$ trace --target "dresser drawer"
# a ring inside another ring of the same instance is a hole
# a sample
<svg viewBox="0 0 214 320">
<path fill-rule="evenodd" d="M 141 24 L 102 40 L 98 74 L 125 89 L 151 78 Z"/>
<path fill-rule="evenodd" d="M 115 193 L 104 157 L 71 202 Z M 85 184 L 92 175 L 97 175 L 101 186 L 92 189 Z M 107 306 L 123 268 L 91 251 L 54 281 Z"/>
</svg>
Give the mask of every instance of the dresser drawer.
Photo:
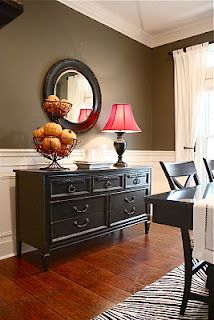
<svg viewBox="0 0 214 320">
<path fill-rule="evenodd" d="M 114 190 L 119 190 L 124 188 L 124 175 L 122 174 L 120 175 L 115 175 L 97 176 L 93 177 L 93 191 L 97 191 Z"/>
<path fill-rule="evenodd" d="M 82 194 L 86 194 L 90 192 L 90 178 L 84 177 L 61 177 L 63 178 L 53 179 L 50 182 L 51 197 L 55 197 L 68 195 L 75 194 L 77 195 Z"/>
<path fill-rule="evenodd" d="M 80 234 L 92 231 L 99 228 L 100 229 L 107 228 L 106 219 L 105 213 L 104 212 L 100 210 L 100 212 L 95 214 L 90 215 L 85 214 L 81 216 L 75 217 L 71 219 L 52 223 L 51 226 L 51 232 L 52 242 L 54 242 L 62 240 L 70 237 L 77 236 L 77 234 Z"/>
<path fill-rule="evenodd" d="M 139 187 L 144 185 L 149 184 L 149 178 L 150 176 L 148 171 L 143 171 L 139 172 L 140 171 L 136 172 L 132 172 L 125 175 L 125 182 L 126 188 L 133 187 Z"/>
<path fill-rule="evenodd" d="M 105 211 L 106 209 L 106 200 L 107 202 L 106 196 L 93 196 L 88 198 L 84 197 L 76 199 L 65 200 L 57 201 L 53 201 L 51 204 L 51 222 L 55 222 L 74 218 L 78 217 L 82 217 L 84 215 L 88 215 L 88 216 L 96 214 L 99 215 Z"/>
<path fill-rule="evenodd" d="M 133 217 L 144 213 L 145 211 L 144 197 L 146 194 L 147 190 L 145 189 L 142 189 L 138 190 L 127 192 L 116 193 L 111 195 L 110 219 L 110 224 L 123 220 L 128 219 Z"/>
</svg>

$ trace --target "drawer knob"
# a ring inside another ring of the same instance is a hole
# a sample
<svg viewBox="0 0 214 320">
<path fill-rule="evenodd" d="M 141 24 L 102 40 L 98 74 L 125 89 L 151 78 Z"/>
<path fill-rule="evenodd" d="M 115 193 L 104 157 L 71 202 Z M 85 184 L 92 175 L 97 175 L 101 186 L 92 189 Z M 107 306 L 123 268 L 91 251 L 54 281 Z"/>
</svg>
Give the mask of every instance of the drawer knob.
<svg viewBox="0 0 214 320">
<path fill-rule="evenodd" d="M 140 180 L 137 176 L 133 181 L 134 184 L 139 184 L 140 182 Z"/>
<path fill-rule="evenodd" d="M 79 228 L 83 228 L 87 226 L 89 222 L 89 218 L 86 218 L 84 223 L 82 224 L 80 224 L 76 221 L 74 221 L 74 225 L 78 227 Z"/>
<path fill-rule="evenodd" d="M 124 213 L 126 213 L 128 215 L 133 215 L 135 212 L 135 206 L 134 208 L 133 206 L 132 211 L 129 212 L 126 208 L 124 211 Z"/>
<path fill-rule="evenodd" d="M 89 207 L 89 206 L 90 205 L 86 204 L 84 209 L 81 210 L 76 207 L 78 206 L 74 206 L 73 209 L 78 213 L 86 213 Z"/>
<path fill-rule="evenodd" d="M 124 200 L 128 203 L 133 203 L 135 200 L 136 196 L 132 196 L 132 198 L 130 200 L 126 197 Z"/>
<path fill-rule="evenodd" d="M 107 189 L 108 188 L 111 187 L 111 182 L 108 180 L 105 185 Z"/>
<path fill-rule="evenodd" d="M 76 189 L 74 185 L 72 185 L 72 184 L 68 186 L 68 192 L 71 193 L 75 192 L 75 188 Z"/>
</svg>

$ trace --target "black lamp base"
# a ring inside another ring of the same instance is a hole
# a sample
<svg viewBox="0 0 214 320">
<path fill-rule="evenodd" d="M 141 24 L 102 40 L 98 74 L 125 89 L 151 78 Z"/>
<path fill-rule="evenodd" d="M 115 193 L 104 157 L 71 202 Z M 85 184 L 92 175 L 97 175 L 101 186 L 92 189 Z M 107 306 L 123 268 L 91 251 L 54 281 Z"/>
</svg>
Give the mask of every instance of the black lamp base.
<svg viewBox="0 0 214 320">
<path fill-rule="evenodd" d="M 115 167 L 127 167 L 128 165 L 128 164 L 122 161 L 120 161 L 118 160 L 117 162 L 112 165 Z"/>
<path fill-rule="evenodd" d="M 116 151 L 118 155 L 118 161 L 112 165 L 115 167 L 127 167 L 128 165 L 122 159 L 123 154 L 127 147 L 127 143 L 123 138 L 123 136 L 124 132 L 116 132 L 117 134 L 117 140 L 114 141 L 114 146 Z"/>
</svg>

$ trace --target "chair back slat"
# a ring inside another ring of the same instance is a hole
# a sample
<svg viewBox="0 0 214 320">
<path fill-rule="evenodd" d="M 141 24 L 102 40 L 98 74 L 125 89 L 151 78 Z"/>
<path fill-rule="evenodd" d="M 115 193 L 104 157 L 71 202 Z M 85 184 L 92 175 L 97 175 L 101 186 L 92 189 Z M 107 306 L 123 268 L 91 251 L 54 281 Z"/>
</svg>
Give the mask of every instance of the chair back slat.
<svg viewBox="0 0 214 320">
<path fill-rule="evenodd" d="M 203 158 L 203 159 L 207 173 L 208 174 L 209 182 L 213 182 L 214 180 L 214 172 L 213 174 L 214 168 L 214 160 L 209 160 L 205 158 Z"/>
<path fill-rule="evenodd" d="M 173 190 L 185 188 L 190 186 L 193 180 L 195 185 L 199 185 L 200 183 L 197 173 L 194 161 L 175 163 L 169 163 L 160 161 L 160 164 L 164 172 L 170 186 L 171 190 Z M 179 181 L 178 180 L 179 177 L 186 177 L 186 178 L 183 184 Z"/>
</svg>

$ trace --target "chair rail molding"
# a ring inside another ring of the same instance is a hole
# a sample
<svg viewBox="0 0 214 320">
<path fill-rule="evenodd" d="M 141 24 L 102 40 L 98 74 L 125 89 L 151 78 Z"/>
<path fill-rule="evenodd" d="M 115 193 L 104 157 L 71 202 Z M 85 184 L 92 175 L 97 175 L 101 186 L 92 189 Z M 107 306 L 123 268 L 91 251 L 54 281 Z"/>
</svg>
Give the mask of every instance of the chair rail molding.
<svg viewBox="0 0 214 320">
<path fill-rule="evenodd" d="M 33 149 L 0 149 L 0 201 L 1 205 L 0 226 L 0 259 L 7 258 L 16 255 L 15 242 L 15 176 L 14 169 L 24 169 L 39 168 L 50 162 Z M 150 165 L 152 168 L 152 193 L 163 192 L 169 190 L 168 185 L 158 161 L 166 161 L 171 162 L 175 161 L 175 151 L 153 151 L 127 150 L 125 153 L 124 160 L 130 165 Z M 73 160 L 84 160 L 84 150 L 76 150 L 78 149 L 72 151 L 71 155 L 67 158 L 60 160 L 60 164 L 66 167 L 76 168 L 76 165 L 73 164 Z M 105 157 L 104 161 L 108 161 L 113 162 L 117 160 L 117 156 L 114 150 L 105 151 Z M 24 251 L 29 251 L 33 249 L 31 246 L 24 245 Z"/>
</svg>

